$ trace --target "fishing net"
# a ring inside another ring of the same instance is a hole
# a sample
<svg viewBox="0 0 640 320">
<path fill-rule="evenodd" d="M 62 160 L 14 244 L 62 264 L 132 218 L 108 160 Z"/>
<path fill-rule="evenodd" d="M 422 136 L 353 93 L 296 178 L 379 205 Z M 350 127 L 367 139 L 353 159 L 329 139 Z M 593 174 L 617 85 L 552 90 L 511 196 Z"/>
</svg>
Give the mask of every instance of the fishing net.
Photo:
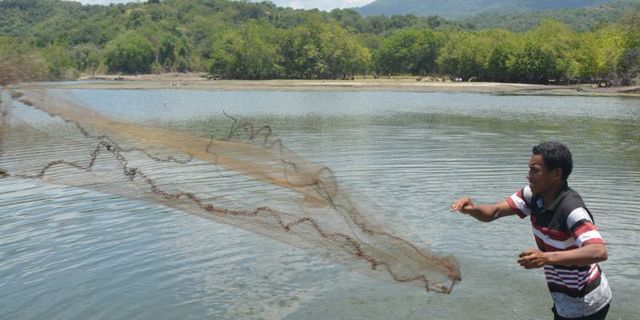
<svg viewBox="0 0 640 320">
<path fill-rule="evenodd" d="M 225 134 L 218 137 L 138 124 L 114 119 L 42 90 L 25 88 L 2 95 L 0 139 L 0 175 L 5 179 L 35 179 L 49 183 L 85 188 L 122 196 L 155 202 L 253 232 L 313 252 L 369 276 L 425 288 L 429 291 L 449 293 L 461 276 L 455 258 L 438 256 L 407 241 L 390 231 L 383 221 L 387 212 L 365 197 L 341 187 L 331 169 L 304 159 L 288 148 L 274 136 L 270 127 L 241 123 L 229 115 Z"/>
</svg>

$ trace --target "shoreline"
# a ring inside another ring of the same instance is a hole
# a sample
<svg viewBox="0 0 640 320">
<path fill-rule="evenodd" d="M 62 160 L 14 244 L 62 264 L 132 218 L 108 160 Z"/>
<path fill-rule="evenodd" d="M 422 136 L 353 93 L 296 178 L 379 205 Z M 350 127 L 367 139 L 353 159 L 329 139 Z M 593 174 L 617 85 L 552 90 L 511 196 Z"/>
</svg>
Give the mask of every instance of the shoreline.
<svg viewBox="0 0 640 320">
<path fill-rule="evenodd" d="M 604 96 L 640 97 L 640 86 L 626 87 L 611 87 L 601 88 L 590 84 L 568 85 L 552 85 L 482 82 L 425 81 L 416 77 L 397 77 L 380 79 L 366 78 L 357 78 L 353 80 L 208 80 L 203 74 L 195 73 L 168 73 L 166 74 L 134 75 L 128 76 L 108 75 L 89 77 L 82 77 L 76 82 L 35 82 L 19 84 L 18 87 L 43 87 L 67 89 L 132 89 L 136 90 L 153 89 L 183 89 L 229 91 L 255 90 L 276 91 L 395 91 L 418 92 L 455 92 L 540 95 Z"/>
</svg>

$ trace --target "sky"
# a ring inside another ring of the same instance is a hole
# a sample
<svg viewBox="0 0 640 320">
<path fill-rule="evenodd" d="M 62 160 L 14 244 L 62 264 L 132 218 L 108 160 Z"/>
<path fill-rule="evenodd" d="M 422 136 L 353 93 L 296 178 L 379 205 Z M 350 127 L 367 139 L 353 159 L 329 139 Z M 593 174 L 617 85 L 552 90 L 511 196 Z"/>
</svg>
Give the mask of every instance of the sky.
<svg viewBox="0 0 640 320">
<path fill-rule="evenodd" d="M 285 7 L 290 7 L 300 9 L 311 9 L 316 8 L 322 10 L 331 10 L 337 8 L 344 8 L 359 7 L 365 5 L 374 1 L 375 0 L 269 0 L 278 6 Z M 142 2 L 146 0 L 95 0 L 74 0 L 86 4 L 101 4 L 103 5 L 111 3 Z"/>
</svg>

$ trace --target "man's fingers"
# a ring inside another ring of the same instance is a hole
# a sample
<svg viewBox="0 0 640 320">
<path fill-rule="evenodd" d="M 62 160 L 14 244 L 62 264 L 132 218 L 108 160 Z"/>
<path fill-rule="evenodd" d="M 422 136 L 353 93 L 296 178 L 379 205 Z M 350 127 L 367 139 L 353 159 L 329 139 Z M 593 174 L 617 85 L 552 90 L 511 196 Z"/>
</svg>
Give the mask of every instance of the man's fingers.
<svg viewBox="0 0 640 320">
<path fill-rule="evenodd" d="M 462 198 L 452 204 L 450 208 L 451 211 L 460 211 L 460 210 L 470 206 L 471 204 L 471 202 L 469 198 L 465 197 L 466 198 Z"/>
<path fill-rule="evenodd" d="M 520 253 L 519 257 L 524 257 L 532 254 L 537 251 L 534 249 L 528 249 L 524 250 L 524 251 Z"/>
<path fill-rule="evenodd" d="M 539 268 L 545 265 L 546 263 L 545 257 L 543 253 L 538 250 L 534 249 L 527 249 L 520 254 L 517 260 L 518 264 L 527 269 Z"/>
</svg>

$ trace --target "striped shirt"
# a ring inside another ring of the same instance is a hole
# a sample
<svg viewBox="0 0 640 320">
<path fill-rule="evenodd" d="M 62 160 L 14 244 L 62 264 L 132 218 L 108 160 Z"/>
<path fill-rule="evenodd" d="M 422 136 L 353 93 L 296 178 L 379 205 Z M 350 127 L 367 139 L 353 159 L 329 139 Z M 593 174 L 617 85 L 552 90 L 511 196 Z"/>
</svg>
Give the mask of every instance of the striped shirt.
<svg viewBox="0 0 640 320">
<path fill-rule="evenodd" d="M 594 224 L 593 217 L 585 205 L 580 195 L 565 184 L 560 194 L 552 204 L 545 209 L 542 202 L 542 198 L 533 195 L 529 186 L 525 187 L 506 199 L 510 206 L 521 218 L 530 217 L 534 236 L 538 248 L 544 252 L 562 251 L 576 249 L 588 244 L 599 243 L 605 244 Z M 572 266 L 548 265 L 544 266 L 545 277 L 558 314 L 564 317 L 570 318 L 587 316 L 597 312 L 609 303 L 611 299 L 611 293 L 607 279 L 597 263 L 586 266 Z"/>
</svg>

